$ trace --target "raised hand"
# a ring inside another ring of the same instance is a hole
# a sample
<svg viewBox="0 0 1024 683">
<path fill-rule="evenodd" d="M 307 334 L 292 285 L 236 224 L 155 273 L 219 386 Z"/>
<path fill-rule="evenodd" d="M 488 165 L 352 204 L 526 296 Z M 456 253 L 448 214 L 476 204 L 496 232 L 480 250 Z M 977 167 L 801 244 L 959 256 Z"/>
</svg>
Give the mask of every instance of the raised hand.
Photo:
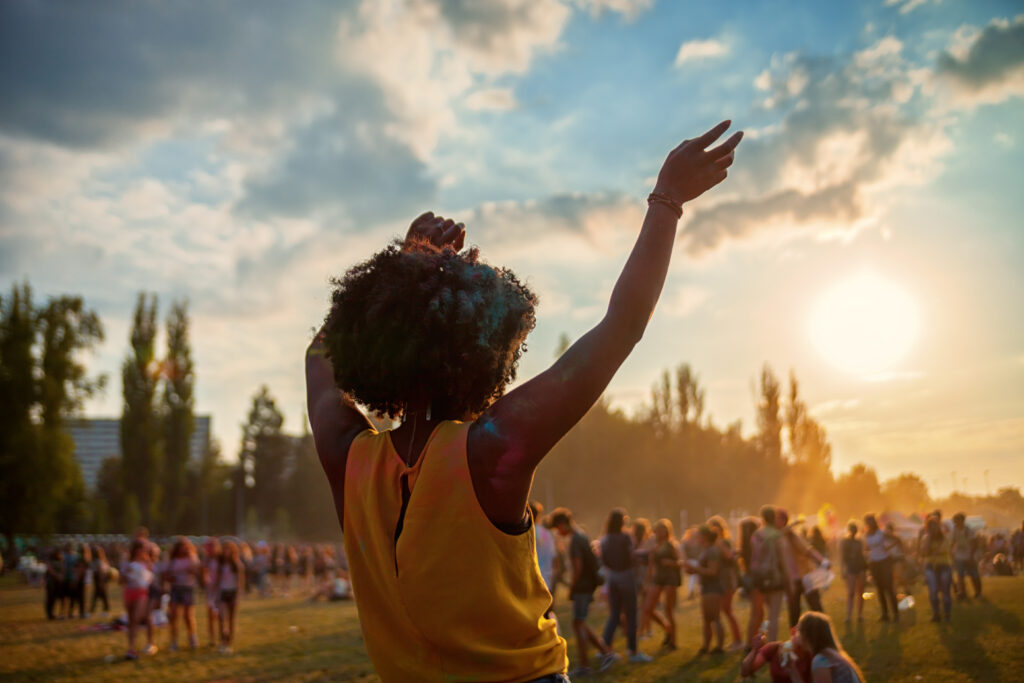
<svg viewBox="0 0 1024 683">
<path fill-rule="evenodd" d="M 666 195 L 680 204 L 693 199 L 724 180 L 727 176 L 727 169 L 734 162 L 736 148 L 743 136 L 743 131 L 735 133 L 725 142 L 712 149 L 706 149 L 713 143 L 730 127 L 731 121 L 727 120 L 720 123 L 696 139 L 686 140 L 670 152 L 659 173 L 655 192 Z"/>
<path fill-rule="evenodd" d="M 406 244 L 418 240 L 424 240 L 430 242 L 439 248 L 450 247 L 457 252 L 463 249 L 466 231 L 463 223 L 455 223 L 452 219 L 446 219 L 440 216 L 436 216 L 431 212 L 426 212 L 415 219 L 412 223 L 405 238 Z"/>
</svg>

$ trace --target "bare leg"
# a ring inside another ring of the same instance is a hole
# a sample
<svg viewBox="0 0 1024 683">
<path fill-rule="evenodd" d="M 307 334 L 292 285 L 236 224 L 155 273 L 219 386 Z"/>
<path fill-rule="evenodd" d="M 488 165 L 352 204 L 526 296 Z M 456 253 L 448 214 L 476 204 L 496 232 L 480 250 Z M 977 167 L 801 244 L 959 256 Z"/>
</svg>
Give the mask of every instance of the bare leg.
<svg viewBox="0 0 1024 683">
<path fill-rule="evenodd" d="M 733 599 L 736 591 L 729 590 L 722 596 L 721 603 L 721 610 L 729 624 L 733 640 L 733 645 L 739 645 L 741 642 L 740 628 L 737 620 L 733 612 Z"/>
<path fill-rule="evenodd" d="M 770 591 L 765 597 L 768 610 L 768 618 L 769 624 L 767 638 L 769 642 L 777 641 L 778 631 L 778 624 L 781 612 L 784 590 Z"/>
<path fill-rule="evenodd" d="M 748 619 L 747 636 L 747 645 L 749 646 L 753 641 L 753 639 L 759 629 L 764 617 L 764 596 L 760 591 L 754 590 L 751 596 L 751 606 Z"/>
<path fill-rule="evenodd" d="M 674 648 L 676 645 L 676 625 L 674 612 L 677 601 L 677 588 L 674 586 L 666 586 L 664 589 L 664 600 L 665 618 L 668 625 L 666 640 L 669 645 Z"/>
<path fill-rule="evenodd" d="M 170 631 L 171 643 L 171 647 L 175 649 L 177 648 L 178 636 L 177 626 L 178 606 L 177 604 L 172 602 L 169 606 L 169 612 L 168 616 Z"/>
</svg>

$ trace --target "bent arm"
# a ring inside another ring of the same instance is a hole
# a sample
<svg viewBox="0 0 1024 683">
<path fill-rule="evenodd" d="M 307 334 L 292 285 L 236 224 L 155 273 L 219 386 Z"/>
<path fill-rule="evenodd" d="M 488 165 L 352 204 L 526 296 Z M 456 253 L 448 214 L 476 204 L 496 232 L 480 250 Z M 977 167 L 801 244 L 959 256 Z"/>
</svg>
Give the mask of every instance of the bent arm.
<svg viewBox="0 0 1024 683">
<path fill-rule="evenodd" d="M 322 329 L 307 349 L 305 360 L 308 416 L 316 450 L 333 492 L 340 522 L 342 518 L 345 464 L 349 448 L 356 435 L 372 426 L 350 398 L 336 387 L 331 364 L 324 355 L 323 334 Z"/>
</svg>

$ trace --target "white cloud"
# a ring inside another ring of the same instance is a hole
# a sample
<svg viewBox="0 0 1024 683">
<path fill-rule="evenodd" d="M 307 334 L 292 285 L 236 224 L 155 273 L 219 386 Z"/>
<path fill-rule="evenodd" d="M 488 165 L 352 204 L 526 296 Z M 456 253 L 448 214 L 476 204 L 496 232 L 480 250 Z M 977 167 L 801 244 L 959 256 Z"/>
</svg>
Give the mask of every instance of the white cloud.
<svg viewBox="0 0 1024 683">
<path fill-rule="evenodd" d="M 654 0 L 573 0 L 574 4 L 589 10 L 592 16 L 598 17 L 607 11 L 618 13 L 624 17 L 627 21 L 631 21 L 647 10 L 654 4 Z"/>
<path fill-rule="evenodd" d="M 499 111 L 515 109 L 518 105 L 513 92 L 508 88 L 491 88 L 472 92 L 465 98 L 464 105 L 469 109 L 476 111 L 482 111 L 486 110 Z"/>
<path fill-rule="evenodd" d="M 694 40 L 683 43 L 680 47 L 675 58 L 674 65 L 680 67 L 689 62 L 698 61 L 725 56 L 729 53 L 730 49 L 729 45 L 718 39 L 711 38 L 702 40 Z"/>
<path fill-rule="evenodd" d="M 899 6 L 899 12 L 902 14 L 906 14 L 912 11 L 918 7 L 925 4 L 930 0 L 885 0 L 885 6 Z"/>
<path fill-rule="evenodd" d="M 674 292 L 663 297 L 664 301 L 659 305 L 659 309 L 669 316 L 676 317 L 685 317 L 691 314 L 703 306 L 709 298 L 709 292 L 702 288 L 685 284 Z"/>
</svg>

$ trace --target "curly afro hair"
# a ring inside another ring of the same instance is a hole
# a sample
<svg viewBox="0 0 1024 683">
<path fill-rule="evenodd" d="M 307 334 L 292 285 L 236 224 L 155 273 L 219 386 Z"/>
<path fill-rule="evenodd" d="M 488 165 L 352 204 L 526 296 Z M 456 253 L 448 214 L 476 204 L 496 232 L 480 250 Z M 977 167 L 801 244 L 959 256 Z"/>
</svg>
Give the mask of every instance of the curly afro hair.
<svg viewBox="0 0 1024 683">
<path fill-rule="evenodd" d="M 536 296 L 509 270 L 484 264 L 475 248 L 460 253 L 425 242 L 396 241 L 366 261 L 352 268 L 341 279 L 333 279 L 332 309 L 325 323 L 325 344 L 338 388 L 376 413 L 398 419 L 412 401 L 430 399 L 433 412 L 442 417 L 460 418 L 478 415 L 503 393 L 506 385 L 515 379 L 518 362 L 525 349 L 525 338 L 535 325 Z"/>
</svg>

